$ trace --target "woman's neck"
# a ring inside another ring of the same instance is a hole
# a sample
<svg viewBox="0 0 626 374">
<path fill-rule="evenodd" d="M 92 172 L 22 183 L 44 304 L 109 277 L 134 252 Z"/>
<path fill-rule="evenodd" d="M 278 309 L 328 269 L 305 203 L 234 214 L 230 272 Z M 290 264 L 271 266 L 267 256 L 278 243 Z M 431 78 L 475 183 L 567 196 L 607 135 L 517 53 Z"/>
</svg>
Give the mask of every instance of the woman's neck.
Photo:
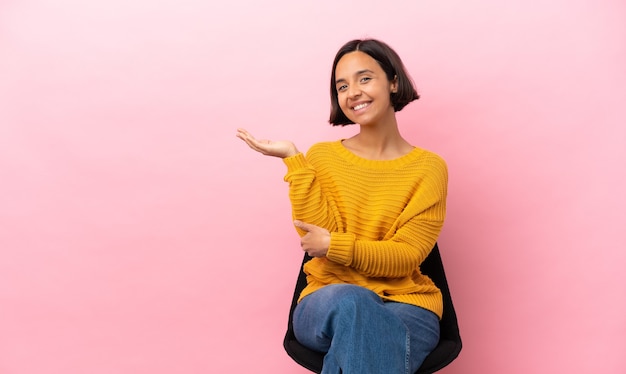
<svg viewBox="0 0 626 374">
<path fill-rule="evenodd" d="M 386 126 L 360 126 L 360 132 L 356 135 L 343 141 L 343 145 L 353 153 L 360 157 L 372 160 L 391 160 L 405 155 L 413 150 L 413 147 L 401 136 L 396 123 Z"/>
</svg>

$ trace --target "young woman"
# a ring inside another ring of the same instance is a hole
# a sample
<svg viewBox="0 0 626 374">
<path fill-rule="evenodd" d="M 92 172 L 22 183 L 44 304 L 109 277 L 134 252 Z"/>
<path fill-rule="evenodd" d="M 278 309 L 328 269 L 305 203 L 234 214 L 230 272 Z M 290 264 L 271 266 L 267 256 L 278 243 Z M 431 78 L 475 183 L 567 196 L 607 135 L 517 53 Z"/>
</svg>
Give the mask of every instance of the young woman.
<svg viewBox="0 0 626 374">
<path fill-rule="evenodd" d="M 329 122 L 334 125 L 358 124 L 360 132 L 349 139 L 315 144 L 304 156 L 290 141 L 257 140 L 243 128 L 236 135 L 253 149 L 263 154 L 282 158 L 287 167 L 285 179 L 289 184 L 289 194 L 295 226 L 301 236 L 301 248 L 314 258 L 305 265 L 308 285 L 303 291 L 294 313 L 294 329 L 297 339 L 307 347 L 325 353 L 323 373 L 363 374 L 414 373 L 438 342 L 442 303 L 440 291 L 428 277 L 421 274 L 420 265 L 434 246 L 444 222 L 447 190 L 447 170 L 445 162 L 436 154 L 411 145 L 400 135 L 395 113 L 419 97 L 400 59 L 394 50 L 380 40 L 351 40 L 338 51 L 333 64 L 331 78 L 331 113 Z"/>
</svg>

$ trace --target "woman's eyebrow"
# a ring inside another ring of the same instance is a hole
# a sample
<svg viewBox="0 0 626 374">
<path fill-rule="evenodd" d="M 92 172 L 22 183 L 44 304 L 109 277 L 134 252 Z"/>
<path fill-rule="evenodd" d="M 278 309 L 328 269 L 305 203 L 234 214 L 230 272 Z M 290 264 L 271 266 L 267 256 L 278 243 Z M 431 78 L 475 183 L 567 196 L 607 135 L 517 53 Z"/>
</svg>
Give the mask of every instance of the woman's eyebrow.
<svg viewBox="0 0 626 374">
<path fill-rule="evenodd" d="M 362 69 L 364 70 L 360 70 L 355 73 L 354 76 L 357 76 L 368 73 L 372 74 L 374 72 L 368 69 Z M 335 84 L 346 82 L 346 79 L 342 78 L 335 80 Z"/>
</svg>

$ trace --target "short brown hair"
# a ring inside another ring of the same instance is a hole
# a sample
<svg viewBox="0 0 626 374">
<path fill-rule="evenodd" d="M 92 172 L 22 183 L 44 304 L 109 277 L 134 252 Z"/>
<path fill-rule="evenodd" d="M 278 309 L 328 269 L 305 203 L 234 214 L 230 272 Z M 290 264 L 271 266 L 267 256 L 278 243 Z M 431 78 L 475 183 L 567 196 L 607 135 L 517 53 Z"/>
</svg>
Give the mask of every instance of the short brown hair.
<svg viewBox="0 0 626 374">
<path fill-rule="evenodd" d="M 330 87 L 331 101 L 331 111 L 329 121 L 333 126 L 355 124 L 343 112 L 340 107 L 338 101 L 338 95 L 335 80 L 335 73 L 336 67 L 340 59 L 345 55 L 351 52 L 358 51 L 365 53 L 378 62 L 390 82 L 397 78 L 398 89 L 397 93 L 392 93 L 390 98 L 395 112 L 399 111 L 412 101 L 419 99 L 419 96 L 410 77 L 406 71 L 404 66 L 398 54 L 389 46 L 384 42 L 374 39 L 357 39 L 348 42 L 340 48 L 335 57 L 332 68 Z"/>
</svg>

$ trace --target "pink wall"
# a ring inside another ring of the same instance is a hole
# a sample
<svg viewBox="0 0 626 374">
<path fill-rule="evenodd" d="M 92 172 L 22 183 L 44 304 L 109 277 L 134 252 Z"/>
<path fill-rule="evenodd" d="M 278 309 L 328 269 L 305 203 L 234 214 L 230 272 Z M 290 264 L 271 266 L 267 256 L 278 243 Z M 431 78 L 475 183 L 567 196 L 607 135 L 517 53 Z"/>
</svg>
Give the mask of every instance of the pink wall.
<svg viewBox="0 0 626 374">
<path fill-rule="evenodd" d="M 620 0 L 557 0 L 531 6 L 528 1 L 296 1 L 244 2 L 115 0 L 103 1 L 41 0 L 4 0 L 0 5 L 0 374 L 163 373 L 307 373 L 288 358 L 281 346 L 292 289 L 301 255 L 292 227 L 281 161 L 258 156 L 233 136 L 241 125 L 260 137 L 293 139 L 303 151 L 316 141 L 349 136 L 355 129 L 334 129 L 327 125 L 329 68 L 336 49 L 350 38 L 369 36 L 383 39 L 395 47 L 414 76 L 423 97 L 400 114 L 402 130 L 413 143 L 437 151 L 448 160 L 450 171 L 449 216 L 440 241 L 466 345 L 459 359 L 441 373 L 622 373 L 626 371 L 625 232 L 626 78 L 626 5 Z"/>
</svg>

